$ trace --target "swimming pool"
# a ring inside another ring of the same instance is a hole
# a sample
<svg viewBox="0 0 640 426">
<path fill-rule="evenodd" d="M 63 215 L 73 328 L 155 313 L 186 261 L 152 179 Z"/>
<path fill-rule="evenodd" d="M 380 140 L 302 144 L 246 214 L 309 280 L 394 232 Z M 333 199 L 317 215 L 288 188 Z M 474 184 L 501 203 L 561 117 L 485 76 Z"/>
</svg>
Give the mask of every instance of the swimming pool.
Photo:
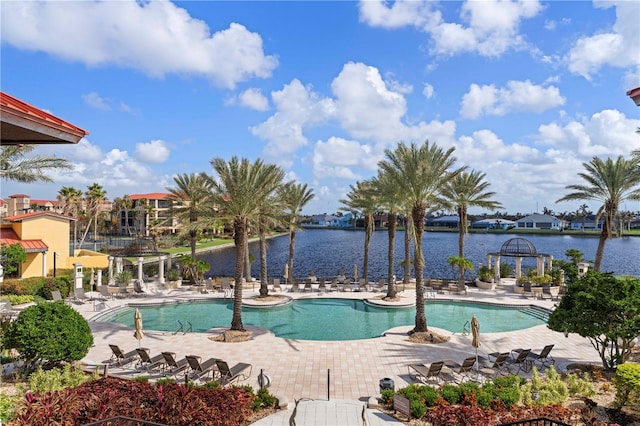
<svg viewBox="0 0 640 426">
<path fill-rule="evenodd" d="M 324 298 L 295 300 L 291 304 L 267 309 L 243 307 L 243 324 L 270 329 L 277 337 L 300 340 L 356 340 L 377 337 L 390 328 L 415 324 L 415 308 L 387 308 L 368 305 L 361 300 Z M 191 324 L 193 332 L 203 332 L 216 327 L 227 327 L 231 324 L 233 304 L 228 301 L 203 301 L 198 302 L 128 307 L 102 315 L 95 321 L 120 323 L 134 328 L 133 314 L 136 307 L 142 314 L 144 329 L 173 332 L 183 323 L 186 329 Z M 425 309 L 429 325 L 455 332 L 462 332 L 465 324 L 474 315 L 478 318 L 482 332 L 501 332 L 518 330 L 544 324 L 544 320 L 526 307 L 514 307 L 464 302 L 435 301 L 426 303 Z"/>
</svg>

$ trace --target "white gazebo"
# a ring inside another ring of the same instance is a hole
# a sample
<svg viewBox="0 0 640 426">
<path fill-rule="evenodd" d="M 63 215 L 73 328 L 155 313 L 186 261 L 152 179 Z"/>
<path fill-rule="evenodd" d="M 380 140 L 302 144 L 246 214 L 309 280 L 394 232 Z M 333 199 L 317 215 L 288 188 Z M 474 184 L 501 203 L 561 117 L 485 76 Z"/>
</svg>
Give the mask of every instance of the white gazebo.
<svg viewBox="0 0 640 426">
<path fill-rule="evenodd" d="M 530 241 L 523 238 L 514 238 L 506 241 L 502 246 L 499 252 L 490 253 L 486 254 L 487 266 L 494 269 L 494 278 L 496 283 L 500 285 L 500 262 L 502 257 L 514 257 L 516 265 L 515 269 L 516 275 L 516 279 L 520 278 L 522 274 L 522 258 L 536 258 L 537 274 L 542 275 L 547 271 L 552 269 L 553 256 L 548 254 L 538 253 L 535 247 Z"/>
</svg>

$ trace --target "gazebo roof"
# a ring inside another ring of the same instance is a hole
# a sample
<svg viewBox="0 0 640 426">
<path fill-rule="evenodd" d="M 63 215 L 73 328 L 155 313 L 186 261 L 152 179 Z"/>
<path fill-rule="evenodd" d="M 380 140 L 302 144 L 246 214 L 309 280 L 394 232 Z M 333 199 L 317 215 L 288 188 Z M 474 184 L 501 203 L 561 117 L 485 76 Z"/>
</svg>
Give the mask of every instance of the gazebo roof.
<svg viewBox="0 0 640 426">
<path fill-rule="evenodd" d="M 501 256 L 522 257 L 535 257 L 539 255 L 534 245 L 530 241 L 523 238 L 514 238 L 506 241 L 502 246 L 499 253 Z"/>
</svg>

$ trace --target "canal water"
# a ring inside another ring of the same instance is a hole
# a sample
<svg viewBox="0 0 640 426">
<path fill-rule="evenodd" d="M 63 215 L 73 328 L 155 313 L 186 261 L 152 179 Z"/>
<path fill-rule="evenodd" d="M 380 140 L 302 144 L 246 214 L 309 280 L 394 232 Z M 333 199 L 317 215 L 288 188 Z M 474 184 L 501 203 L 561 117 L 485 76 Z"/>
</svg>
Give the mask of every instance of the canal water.
<svg viewBox="0 0 640 426">
<path fill-rule="evenodd" d="M 350 278 L 353 274 L 354 265 L 358 265 L 358 275 L 362 274 L 364 235 L 363 231 L 325 229 L 306 229 L 296 233 L 293 276 L 307 277 L 312 270 L 319 276 L 331 277 L 343 272 Z M 530 241 L 540 253 L 552 255 L 554 259 L 569 260 L 565 255 L 566 249 L 576 249 L 582 252 L 587 260 L 594 260 L 599 238 L 573 235 L 550 235 L 473 233 L 467 235 L 465 241 L 465 256 L 471 260 L 475 266 L 486 262 L 486 254 L 499 251 L 503 243 L 512 238 L 524 238 Z M 458 254 L 458 234 L 453 232 L 426 232 L 423 239 L 423 247 L 425 258 L 425 277 L 453 278 L 455 274 L 447 262 L 449 256 Z M 640 237 L 624 237 L 606 241 L 602 270 L 622 274 L 640 276 Z M 373 281 L 387 276 L 388 235 L 386 231 L 376 231 L 372 237 L 370 246 L 368 280 Z M 282 235 L 269 240 L 267 267 L 269 277 L 282 277 L 288 259 L 289 235 Z M 231 247 L 199 255 L 212 265 L 206 276 L 234 276 L 235 250 Z M 404 258 L 404 231 L 398 231 L 396 236 L 395 255 L 395 273 L 399 280 L 404 275 L 399 262 Z M 258 243 L 251 243 L 250 248 L 256 260 L 252 265 L 252 277 L 259 277 Z M 523 269 L 535 267 L 535 259 L 523 259 Z M 504 258 L 500 260 L 515 264 L 514 258 Z"/>
</svg>

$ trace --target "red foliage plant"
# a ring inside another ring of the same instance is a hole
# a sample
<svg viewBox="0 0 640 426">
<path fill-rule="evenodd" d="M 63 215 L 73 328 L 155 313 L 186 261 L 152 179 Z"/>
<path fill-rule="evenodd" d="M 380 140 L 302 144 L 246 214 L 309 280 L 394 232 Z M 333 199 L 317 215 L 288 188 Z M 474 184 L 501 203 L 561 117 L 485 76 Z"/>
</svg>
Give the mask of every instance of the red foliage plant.
<svg viewBox="0 0 640 426">
<path fill-rule="evenodd" d="M 114 378 L 103 378 L 72 388 L 68 388 L 54 393 L 36 394 L 27 394 L 17 409 L 17 416 L 9 425 L 14 426 L 26 424 L 36 426 L 57 424 L 74 426 L 118 416 L 124 416 L 172 425 L 233 426 L 247 425 L 251 414 L 254 395 L 244 388 L 222 388 L 212 389 L 195 387 L 172 383 L 157 386 L 153 384 Z"/>
</svg>

